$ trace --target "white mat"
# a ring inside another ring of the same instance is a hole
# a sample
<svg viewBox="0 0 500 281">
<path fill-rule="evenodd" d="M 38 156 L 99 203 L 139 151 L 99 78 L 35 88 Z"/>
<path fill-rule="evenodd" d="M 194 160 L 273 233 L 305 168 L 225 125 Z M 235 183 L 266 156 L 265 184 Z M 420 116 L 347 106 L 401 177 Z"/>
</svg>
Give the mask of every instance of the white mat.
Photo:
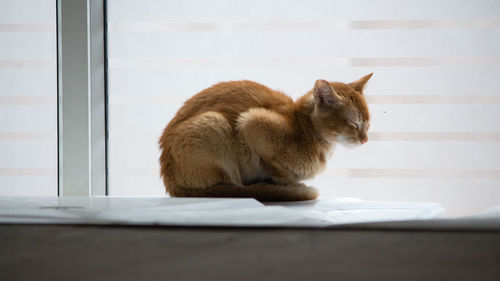
<svg viewBox="0 0 500 281">
<path fill-rule="evenodd" d="M 279 226 L 302 227 L 321 227 L 353 223 L 387 221 L 432 219 L 444 214 L 444 210 L 438 203 L 392 202 L 382 202 L 366 201 L 354 198 L 322 198 L 314 201 L 264 204 L 252 199 L 175 198 L 130 198 L 96 197 L 92 198 L 82 197 L 0 197 L 0 223 L 81 224 L 87 224 L 154 225 L 193 226 Z"/>
</svg>

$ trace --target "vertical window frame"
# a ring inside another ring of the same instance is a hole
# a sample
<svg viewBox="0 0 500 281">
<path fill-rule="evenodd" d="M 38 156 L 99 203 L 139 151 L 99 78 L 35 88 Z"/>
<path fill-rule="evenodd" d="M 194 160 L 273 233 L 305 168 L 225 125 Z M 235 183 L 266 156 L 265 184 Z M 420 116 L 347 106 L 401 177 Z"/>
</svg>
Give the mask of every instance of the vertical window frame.
<svg viewBox="0 0 500 281">
<path fill-rule="evenodd" d="M 58 196 L 107 196 L 106 163 L 106 49 L 105 18 L 105 0 L 57 0 L 57 20 L 58 106 Z"/>
</svg>

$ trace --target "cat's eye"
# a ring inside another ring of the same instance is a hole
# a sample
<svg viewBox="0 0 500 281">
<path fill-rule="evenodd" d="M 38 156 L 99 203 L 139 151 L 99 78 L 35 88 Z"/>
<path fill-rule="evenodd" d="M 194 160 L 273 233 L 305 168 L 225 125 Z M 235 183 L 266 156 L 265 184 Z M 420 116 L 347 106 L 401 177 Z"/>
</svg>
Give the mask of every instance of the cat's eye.
<svg viewBox="0 0 500 281">
<path fill-rule="evenodd" d="M 355 122 L 351 120 L 347 120 L 348 124 L 353 127 L 357 129 L 359 129 L 359 125 Z"/>
</svg>

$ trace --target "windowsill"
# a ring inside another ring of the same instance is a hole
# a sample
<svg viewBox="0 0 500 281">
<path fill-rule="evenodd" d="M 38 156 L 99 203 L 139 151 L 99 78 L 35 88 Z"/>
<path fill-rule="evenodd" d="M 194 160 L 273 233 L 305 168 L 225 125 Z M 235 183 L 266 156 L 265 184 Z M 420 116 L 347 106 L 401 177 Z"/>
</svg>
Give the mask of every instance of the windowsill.
<svg viewBox="0 0 500 281">
<path fill-rule="evenodd" d="M 74 224 L 97 225 L 146 225 L 179 226 L 238 227 L 273 227 L 354 228 L 392 228 L 441 229 L 445 228 L 456 229 L 500 229 L 500 216 L 498 211 L 476 216 L 457 218 L 446 218 L 442 207 L 436 203 L 398 202 L 387 202 L 365 201 L 354 198 L 321 198 L 317 200 L 304 202 L 272 203 L 263 204 L 253 199 L 164 198 L 84 197 L 0 197 L 0 223 L 23 224 Z"/>
</svg>

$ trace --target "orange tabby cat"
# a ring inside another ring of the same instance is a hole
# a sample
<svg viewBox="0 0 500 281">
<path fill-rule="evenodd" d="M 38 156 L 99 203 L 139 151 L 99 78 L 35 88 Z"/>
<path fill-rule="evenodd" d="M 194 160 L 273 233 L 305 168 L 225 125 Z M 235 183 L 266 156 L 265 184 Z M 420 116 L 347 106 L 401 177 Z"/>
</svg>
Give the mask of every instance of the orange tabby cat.
<svg viewBox="0 0 500 281">
<path fill-rule="evenodd" d="M 299 182 L 311 178 L 324 169 L 326 160 L 336 143 L 354 146 L 366 143 L 369 124 L 369 111 L 362 91 L 372 73 L 352 83 L 328 82 L 324 80 L 317 80 L 313 89 L 295 102 L 284 94 L 252 81 L 223 82 L 206 89 L 189 99 L 166 127 L 160 139 L 159 144 L 162 151 L 160 159 L 162 176 L 168 193 L 174 197 L 252 197 L 262 201 L 314 200 L 318 195 L 318 191 Z"/>
</svg>

